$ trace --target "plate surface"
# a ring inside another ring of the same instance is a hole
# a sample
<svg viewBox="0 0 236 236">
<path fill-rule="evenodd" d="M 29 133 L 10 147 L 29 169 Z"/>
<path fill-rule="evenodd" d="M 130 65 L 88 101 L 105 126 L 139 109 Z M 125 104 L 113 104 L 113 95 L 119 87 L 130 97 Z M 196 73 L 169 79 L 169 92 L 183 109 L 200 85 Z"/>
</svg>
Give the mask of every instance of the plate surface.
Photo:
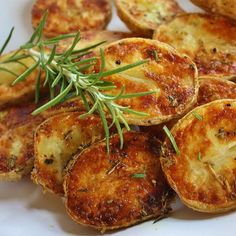
<svg viewBox="0 0 236 236">
<path fill-rule="evenodd" d="M 49 236 L 90 235 L 101 235 L 96 231 L 80 226 L 75 223 L 67 216 L 61 199 L 50 194 L 43 194 L 40 188 L 32 184 L 30 180 L 26 179 L 16 183 L 0 183 L 0 222 L 1 236 Z M 177 201 L 174 207 L 174 210 L 170 217 L 153 224 L 153 220 L 121 231 L 117 231 L 103 235 L 122 236 L 150 236 L 154 235 L 167 236 L 173 235 L 178 236 L 212 236 L 210 235 L 219 236 L 225 235 L 230 236 L 236 236 L 236 212 L 218 215 L 212 215 L 195 212 L 185 207 Z M 0 29 L 1 33 L 0 40 L 0 45 L 2 45 L 12 26 L 15 26 L 15 33 L 7 49 L 8 51 L 16 48 L 27 40 L 32 32 L 30 11 L 33 3 L 33 0 L 9 0 L 5 1 L 1 0 L 0 19 Z M 114 30 L 127 30 L 126 26 L 119 20 L 113 8 L 113 18 L 107 29 Z M 188 0 L 179 0 L 180 5 L 187 11 L 199 11 L 198 7 L 194 7 Z"/>
</svg>

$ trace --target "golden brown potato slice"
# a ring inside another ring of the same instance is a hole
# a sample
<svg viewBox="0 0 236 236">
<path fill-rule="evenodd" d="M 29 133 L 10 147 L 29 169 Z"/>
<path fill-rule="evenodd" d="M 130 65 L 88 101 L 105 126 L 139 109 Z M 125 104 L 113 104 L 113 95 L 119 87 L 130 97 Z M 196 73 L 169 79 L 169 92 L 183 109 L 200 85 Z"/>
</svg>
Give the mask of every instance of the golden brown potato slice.
<svg viewBox="0 0 236 236">
<path fill-rule="evenodd" d="M 211 78 L 213 79 L 208 79 L 200 80 L 200 84 L 198 98 L 197 105 L 200 105 L 208 103 L 215 100 L 224 99 L 228 98 L 229 99 L 236 99 L 236 85 L 234 82 L 222 80 L 223 79 L 215 79 Z"/>
<path fill-rule="evenodd" d="M 179 196 L 183 203 L 197 211 L 215 213 L 227 211 L 236 208 L 236 132 L 236 100 L 232 99 L 226 99 L 222 100 L 218 100 L 196 108 L 180 120 L 173 128 L 171 132 L 178 148 L 176 151 L 168 138 L 166 140 L 164 144 L 164 155 L 161 159 L 162 166 L 169 183 Z M 175 152 L 179 150 L 179 154 Z"/>
<path fill-rule="evenodd" d="M 104 141 L 98 143 L 86 149 L 80 154 L 76 156 L 69 164 L 68 172 L 65 178 L 64 186 L 66 195 L 66 206 L 68 214 L 78 223 L 96 228 L 103 231 L 108 230 L 125 227 L 150 219 L 162 217 L 169 211 L 169 203 L 173 196 L 171 190 L 167 184 L 160 166 L 159 155 L 160 150 L 154 140 L 150 139 L 148 135 L 143 133 L 128 132 L 124 134 L 124 147 L 121 151 L 120 146 L 119 136 L 115 135 L 110 139 L 111 151 L 107 156 L 106 145 Z"/>
<path fill-rule="evenodd" d="M 63 184 L 64 169 L 74 154 L 93 143 L 104 138 L 104 130 L 100 118 L 94 115 L 89 116 L 83 119 L 80 118 L 81 113 L 75 112 L 68 113 L 63 113 L 55 116 L 48 119 L 39 126 L 35 134 L 35 159 L 34 170 L 32 173 L 32 177 L 35 183 L 42 185 L 44 189 L 57 194 L 64 195 Z"/>
<path fill-rule="evenodd" d="M 118 14 L 121 19 L 128 27 L 132 31 L 140 35 L 147 37 L 151 37 L 155 29 L 160 25 L 170 20 L 177 14 L 183 12 L 183 11 L 180 7 L 175 0 L 115 0 L 115 2 Z"/>
<path fill-rule="evenodd" d="M 48 16 L 46 25 L 44 29 L 44 35 L 47 37 L 54 37 L 61 34 L 76 32 L 80 30 L 83 31 L 92 29 L 95 30 L 100 30 L 105 28 L 109 22 L 111 18 L 111 4 L 109 0 L 69 0 L 37 0 L 34 5 L 32 11 L 32 24 L 35 29 L 38 25 L 42 16 L 47 9 L 48 11 Z"/>
<path fill-rule="evenodd" d="M 221 14 L 222 15 L 227 16 L 235 20 L 236 20 L 236 1 L 234 0 L 191 0 L 193 3 L 207 11 L 209 11 L 213 13 Z"/>
<path fill-rule="evenodd" d="M 10 181 L 17 180 L 26 175 L 30 172 L 33 166 L 34 156 L 34 132 L 38 125 L 48 118 L 59 113 L 78 110 L 79 111 L 83 110 L 82 102 L 77 99 L 75 100 L 69 100 L 62 104 L 60 104 L 36 116 L 32 116 L 31 113 L 35 110 L 37 106 L 33 102 L 29 102 L 25 104 L 14 106 L 0 111 L 0 180 L 6 180 Z"/>
<path fill-rule="evenodd" d="M 23 176 L 28 174 L 32 170 L 34 157 L 33 142 L 33 137 L 35 128 L 44 120 L 40 115 L 36 119 L 30 120 L 24 123 L 13 128 L 8 130 L 1 134 L 0 139 L 0 180 L 9 181 L 15 181 L 21 179 Z"/>
<path fill-rule="evenodd" d="M 145 59 L 149 61 L 142 65 L 114 75 L 103 78 L 109 81 L 113 81 L 117 88 L 108 93 L 118 94 L 124 85 L 126 94 L 150 91 L 155 91 L 155 93 L 141 97 L 121 99 L 117 100 L 118 104 L 149 114 L 148 116 L 139 116 L 132 114 L 127 114 L 125 117 L 130 124 L 141 125 L 147 126 L 161 123 L 179 116 L 189 110 L 195 102 L 198 89 L 197 69 L 194 63 L 186 56 L 181 55 L 168 45 L 155 40 L 139 38 L 131 38 L 122 40 L 112 43 L 104 48 L 105 62 L 105 70 L 111 70 Z M 98 71 L 100 67 L 96 65 L 95 71 Z"/>
<path fill-rule="evenodd" d="M 223 99 L 236 99 L 236 84 L 233 82 L 220 79 L 219 78 L 215 79 L 211 78 L 212 79 L 207 79 L 199 80 L 200 84 L 197 102 L 194 106 L 199 106 L 216 100 Z M 166 138 L 166 134 L 163 129 L 164 125 L 166 125 L 170 130 L 178 121 L 178 119 L 174 119 L 167 122 L 167 123 L 151 126 L 140 126 L 140 130 L 158 138 L 158 139 L 163 140 Z"/>
<path fill-rule="evenodd" d="M 38 71 L 36 70 L 29 75 L 25 81 L 20 82 L 13 86 L 12 85 L 13 81 L 17 78 L 13 75 L 8 72 L 1 70 L 0 71 L 0 108 L 8 106 L 8 105 L 17 104 L 33 98 L 35 93 L 35 80 L 38 74 Z M 14 63 L 14 62 L 3 64 L 5 63 L 1 63 L 13 55 L 14 52 L 12 52 L 0 57 L 0 67 L 9 70 L 17 75 L 21 74 L 26 70 L 25 66 L 22 65 L 18 63 Z M 30 58 L 28 58 L 20 60 L 20 62 L 25 64 L 28 67 L 32 66 L 32 65 L 34 61 Z"/>
<path fill-rule="evenodd" d="M 154 34 L 153 38 L 169 44 L 176 48 L 179 52 L 188 54 L 197 65 L 200 77 L 222 77 L 226 79 L 231 79 L 236 77 L 236 68 L 235 64 L 236 58 L 236 25 L 234 21 L 223 17 L 218 16 L 194 13 L 189 13 L 177 17 L 170 22 L 158 28 Z"/>
<path fill-rule="evenodd" d="M 75 48 L 75 50 L 77 50 L 85 48 L 102 42 L 105 41 L 102 45 L 99 46 L 99 49 L 100 48 L 110 43 L 124 38 L 133 37 L 136 35 L 134 34 L 129 32 L 109 31 L 104 30 L 102 31 L 95 31 L 89 30 L 91 31 L 87 31 L 81 32 L 81 38 L 79 42 L 77 44 Z M 58 52 L 63 52 L 70 47 L 73 41 L 73 39 L 69 38 L 70 39 L 61 40 L 59 43 L 57 48 Z"/>
</svg>

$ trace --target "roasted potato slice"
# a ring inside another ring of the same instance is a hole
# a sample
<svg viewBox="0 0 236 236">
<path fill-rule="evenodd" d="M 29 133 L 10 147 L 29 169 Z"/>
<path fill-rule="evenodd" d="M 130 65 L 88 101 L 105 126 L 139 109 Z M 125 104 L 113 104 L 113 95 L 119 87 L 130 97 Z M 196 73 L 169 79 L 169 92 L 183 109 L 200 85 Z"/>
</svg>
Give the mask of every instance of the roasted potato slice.
<svg viewBox="0 0 236 236">
<path fill-rule="evenodd" d="M 236 99 L 236 84 L 233 82 L 220 79 L 219 78 L 215 79 L 211 78 L 212 79 L 205 79 L 199 80 L 200 84 L 197 102 L 194 106 L 199 106 L 216 100 L 223 99 Z M 170 130 L 178 121 L 178 119 L 173 119 L 166 123 L 152 126 L 140 126 L 140 130 L 158 138 L 158 139 L 163 140 L 166 138 L 166 134 L 163 129 L 164 125 L 168 127 Z"/>
<path fill-rule="evenodd" d="M 191 57 L 196 64 L 199 72 L 199 77 L 205 78 L 206 77 L 216 77 L 228 79 L 236 78 L 236 69 L 235 65 L 236 57 L 236 26 L 235 22 L 227 18 L 211 15 L 196 13 L 189 13 L 178 16 L 170 22 L 158 28 L 155 32 L 153 38 L 169 44 L 176 48 L 180 53 L 185 53 Z"/>
<path fill-rule="evenodd" d="M 68 113 L 63 113 L 55 116 L 48 119 L 39 126 L 35 134 L 35 143 L 34 147 L 35 151 L 35 162 L 32 174 L 33 181 L 41 185 L 44 189 L 57 194 L 64 195 L 63 184 L 64 169 L 74 154 L 93 143 L 104 138 L 104 130 L 100 118 L 94 115 L 89 116 L 83 119 L 80 118 L 81 113 L 75 112 Z"/>
<path fill-rule="evenodd" d="M 15 181 L 20 179 L 24 176 L 28 174 L 32 170 L 34 157 L 33 143 L 33 139 L 34 131 L 36 128 L 43 120 L 42 116 L 38 116 L 35 120 L 30 120 L 7 131 L 1 134 L 0 139 L 0 180 L 9 181 Z"/>
<path fill-rule="evenodd" d="M 171 131 L 177 147 L 173 148 L 174 146 L 167 137 L 164 143 L 164 154 L 161 158 L 161 163 L 165 174 L 171 187 L 175 190 L 184 204 L 197 211 L 213 213 L 224 212 L 236 208 L 236 132 L 236 100 L 232 99 L 225 99 L 223 100 L 218 100 L 196 108 L 180 120 L 178 122 Z"/>
<path fill-rule="evenodd" d="M 105 30 L 101 31 L 95 31 L 89 30 L 91 31 L 87 31 L 81 32 L 81 38 L 77 45 L 76 44 L 75 50 L 79 50 L 102 42 L 105 42 L 98 47 L 100 48 L 112 42 L 125 38 L 133 37 L 136 35 L 134 34 L 129 32 L 109 31 Z M 61 40 L 59 43 L 57 48 L 58 52 L 63 52 L 67 49 L 72 45 L 73 39 L 69 38 L 70 39 Z"/>
<path fill-rule="evenodd" d="M 207 11 L 209 11 L 213 13 L 221 14 L 222 15 L 227 16 L 235 20 L 236 20 L 236 1 L 234 0 L 191 0 L 193 3 Z"/>
<path fill-rule="evenodd" d="M 138 111 L 147 113 L 149 116 L 138 116 L 134 114 L 125 114 L 126 120 L 131 124 L 148 126 L 161 123 L 179 116 L 191 109 L 196 100 L 198 89 L 197 69 L 194 63 L 186 56 L 180 54 L 168 45 L 155 40 L 139 38 L 132 38 L 120 40 L 108 45 L 104 48 L 105 62 L 105 71 L 119 68 L 126 65 L 142 60 L 148 60 L 145 64 L 111 76 L 105 77 L 104 80 L 112 81 L 118 88 L 108 92 L 111 94 L 118 94 L 124 85 L 126 94 L 153 91 L 156 93 L 139 97 L 120 99 L 116 101 L 120 105 L 128 107 Z M 100 62 L 95 67 L 95 71 L 100 69 Z"/>
<path fill-rule="evenodd" d="M 16 104 L 18 104 L 22 102 L 33 98 L 35 93 L 35 80 L 38 74 L 37 70 L 33 71 L 27 78 L 25 81 L 20 82 L 13 86 L 12 87 L 12 83 L 16 78 L 17 77 L 7 71 L 1 70 L 0 71 L 0 108 L 5 107 L 9 105 Z M 7 54 L 0 57 L 0 67 L 6 70 L 8 70 L 18 75 L 22 74 L 26 69 L 24 65 L 17 63 L 12 62 L 8 63 L 1 63 L 6 60 L 11 56 L 12 56 L 14 52 L 12 52 Z M 33 62 L 34 63 L 33 59 L 29 58 L 26 58 L 18 61 L 25 64 L 28 67 L 32 66 Z"/>
<path fill-rule="evenodd" d="M 208 79 L 200 80 L 200 84 L 198 98 L 197 105 L 200 105 L 208 103 L 215 100 L 224 99 L 228 98 L 229 99 L 236 99 L 236 85 L 234 82 L 222 80 L 223 79 L 215 79 L 211 78 L 213 79 Z"/>
<path fill-rule="evenodd" d="M 76 32 L 80 30 L 83 31 L 92 29 L 95 30 L 101 30 L 105 28 L 109 22 L 111 18 L 111 4 L 109 0 L 89 0 L 91 1 L 83 0 L 37 0 L 34 5 L 32 11 L 32 24 L 35 29 L 38 25 L 42 16 L 47 9 L 48 11 L 48 16 L 45 28 L 44 29 L 44 35 L 47 37 L 54 37 L 63 34 L 69 33 Z"/>
<path fill-rule="evenodd" d="M 122 21 L 127 25 L 130 30 L 142 36 L 148 37 L 152 36 L 154 30 L 160 25 L 170 20 L 177 14 L 184 12 L 180 7 L 175 0 L 115 0 L 115 4 L 117 9 L 117 12 Z"/>
<path fill-rule="evenodd" d="M 13 106 L 9 108 L 0 111 L 0 180 L 6 180 L 10 181 L 17 180 L 26 175 L 32 170 L 34 158 L 34 132 L 38 125 L 48 118 L 54 115 L 68 111 L 74 111 L 76 110 L 81 111 L 84 109 L 81 102 L 78 98 L 73 100 L 69 100 L 50 109 L 36 116 L 32 116 L 31 113 L 35 110 L 37 106 L 33 102 L 29 102 L 25 104 Z M 44 103 L 46 100 L 41 102 Z"/>
<path fill-rule="evenodd" d="M 154 218 L 163 217 L 169 210 L 169 204 L 172 199 L 172 192 L 167 184 L 160 166 L 159 155 L 160 150 L 154 140 L 150 139 L 149 135 L 142 133 L 128 132 L 124 134 L 124 148 L 120 150 L 120 142 L 118 134 L 111 137 L 110 144 L 111 150 L 109 155 L 107 155 L 106 145 L 104 141 L 97 143 L 86 149 L 72 160 L 69 165 L 65 179 L 64 185 L 66 196 L 66 208 L 69 215 L 78 223 L 96 228 L 103 231 L 130 226 L 143 221 Z"/>
</svg>

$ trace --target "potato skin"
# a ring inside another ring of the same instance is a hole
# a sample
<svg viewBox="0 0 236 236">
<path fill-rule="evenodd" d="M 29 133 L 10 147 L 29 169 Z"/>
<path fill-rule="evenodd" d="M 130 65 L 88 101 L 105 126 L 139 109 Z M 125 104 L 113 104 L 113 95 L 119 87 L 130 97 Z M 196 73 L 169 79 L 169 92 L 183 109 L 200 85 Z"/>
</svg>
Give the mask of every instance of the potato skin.
<svg viewBox="0 0 236 236">
<path fill-rule="evenodd" d="M 234 21 L 227 18 L 215 15 L 211 15 L 196 13 L 191 13 L 178 16 L 170 22 L 165 25 L 160 26 L 154 33 L 153 38 L 169 44 L 176 48 L 179 52 L 187 54 L 196 63 L 199 73 L 200 78 L 216 77 L 224 79 L 232 79 L 236 77 L 236 69 L 235 65 L 236 57 L 236 25 Z"/>
<path fill-rule="evenodd" d="M 37 0 L 34 5 L 32 11 L 32 22 L 34 29 L 39 25 L 40 20 L 46 9 L 48 10 L 48 16 L 46 25 L 44 29 L 44 35 L 47 37 L 54 37 L 58 35 L 76 32 L 80 30 L 83 31 L 92 29 L 95 30 L 101 30 L 105 28 L 109 22 L 111 18 L 111 4 L 109 0 L 45 0 Z"/>
<path fill-rule="evenodd" d="M 34 182 L 42 186 L 44 190 L 60 195 L 64 196 L 63 183 L 64 169 L 72 156 L 91 144 L 105 138 L 104 131 L 100 118 L 94 115 L 89 116 L 83 119 L 79 118 L 82 113 L 76 112 L 65 112 L 48 119 L 38 127 L 35 133 L 34 144 L 35 156 L 34 169 L 32 173 L 32 178 Z"/>
<path fill-rule="evenodd" d="M 220 79 L 216 79 L 210 78 L 212 79 L 208 79 L 200 80 L 200 84 L 197 102 L 198 107 L 200 105 L 202 105 L 211 102 L 215 100 L 224 99 L 236 99 L 236 84 L 233 82 Z"/>
<path fill-rule="evenodd" d="M 234 0 L 191 0 L 193 3 L 207 11 L 211 12 L 215 14 L 219 14 L 230 17 L 231 18 L 235 20 L 236 20 L 236 1 Z"/>
<path fill-rule="evenodd" d="M 160 151 L 153 140 L 150 139 L 147 134 L 141 133 L 129 132 L 124 134 L 124 146 L 122 150 L 120 149 L 119 136 L 115 134 L 110 140 L 111 153 L 107 156 L 106 145 L 104 141 L 98 143 L 85 150 L 79 155 L 75 156 L 69 165 L 67 174 L 65 177 L 64 185 L 66 196 L 66 208 L 69 215 L 78 223 L 96 228 L 103 231 L 130 226 L 139 222 L 157 217 L 161 217 L 169 211 L 169 204 L 172 198 L 172 192 L 167 184 L 161 169 L 158 155 Z M 145 178 L 136 178 L 132 176 L 138 173 L 145 173 Z"/>
<path fill-rule="evenodd" d="M 115 4 L 117 9 L 117 12 L 122 21 L 124 22 L 131 31 L 136 33 L 144 37 L 152 37 L 153 32 L 159 25 L 172 19 L 175 15 L 184 12 L 180 7 L 175 0 L 115 0 Z"/>
<path fill-rule="evenodd" d="M 177 155 L 169 139 L 167 137 L 164 143 L 164 154 L 161 158 L 162 167 L 170 185 L 176 192 L 185 205 L 197 211 L 203 212 L 216 213 L 228 211 L 236 208 L 236 187 L 235 183 L 236 179 L 236 154 L 235 150 L 236 144 L 236 137 L 235 133 L 236 127 L 236 99 L 225 99 L 218 100 L 196 108 L 180 120 L 178 122 L 171 131 L 181 154 Z M 196 118 L 194 113 L 202 116 L 202 121 Z"/>
<path fill-rule="evenodd" d="M 188 111 L 196 101 L 198 89 L 198 79 L 196 65 L 186 56 L 180 54 L 168 45 L 155 40 L 139 38 L 132 38 L 120 40 L 108 45 L 104 49 L 104 53 L 106 61 L 105 70 L 110 70 L 143 60 L 149 60 L 145 64 L 111 76 L 105 77 L 104 80 L 112 81 L 118 88 L 108 92 L 114 94 L 119 94 L 122 86 L 125 86 L 125 93 L 129 94 L 134 93 L 152 91 L 156 91 L 155 93 L 139 97 L 122 99 L 117 100 L 117 103 L 123 106 L 127 106 L 132 109 L 147 113 L 149 116 L 139 116 L 131 114 L 125 114 L 126 120 L 131 124 L 148 126 L 161 123 L 180 116 Z M 95 71 L 99 71 L 100 67 L 100 62 L 95 67 Z M 155 58 L 155 53 L 157 54 Z"/>
</svg>

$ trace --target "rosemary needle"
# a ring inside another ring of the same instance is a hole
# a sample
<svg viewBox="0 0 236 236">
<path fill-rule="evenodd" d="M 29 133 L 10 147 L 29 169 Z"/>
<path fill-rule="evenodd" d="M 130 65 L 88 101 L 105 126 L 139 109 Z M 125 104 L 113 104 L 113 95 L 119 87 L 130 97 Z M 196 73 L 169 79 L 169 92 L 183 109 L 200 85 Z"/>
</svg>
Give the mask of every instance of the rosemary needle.
<svg viewBox="0 0 236 236">
<path fill-rule="evenodd" d="M 168 126 L 164 126 L 163 129 L 168 137 L 170 141 L 171 142 L 174 149 L 177 155 L 181 154 L 180 153 L 179 149 L 173 136 L 170 131 L 167 127 Z"/>
<path fill-rule="evenodd" d="M 129 94 L 125 94 L 125 88 L 123 87 L 118 95 L 114 95 L 102 92 L 117 88 L 113 82 L 101 80 L 101 78 L 119 73 L 141 65 L 147 62 L 147 60 L 143 60 L 107 71 L 104 71 L 106 62 L 103 50 L 100 48 L 100 57 L 82 57 L 90 54 L 90 50 L 102 44 L 103 42 L 78 50 L 74 48 L 80 40 L 80 33 L 62 35 L 49 39 L 43 39 L 43 30 L 48 13 L 46 11 L 37 28 L 36 28 L 29 41 L 23 45 L 10 57 L 0 63 L 1 64 L 13 62 L 22 64 L 21 60 L 27 58 L 32 58 L 35 63 L 26 69 L 22 74 L 18 75 L 1 67 L 0 70 L 4 70 L 14 75 L 16 78 L 13 85 L 26 79 L 33 71 L 38 70 L 38 75 L 35 84 L 35 101 L 38 102 L 39 100 L 41 86 L 40 79 L 42 72 L 46 74 L 43 86 L 48 86 L 50 93 L 50 101 L 35 110 L 32 114 L 36 115 L 55 105 L 73 97 L 79 97 L 83 102 L 87 112 L 80 117 L 83 118 L 88 115 L 95 113 L 99 115 L 105 131 L 107 150 L 109 154 L 109 147 L 110 129 L 113 124 L 116 128 L 120 138 L 120 146 L 122 149 L 124 143 L 123 134 L 121 123 L 123 123 L 127 130 L 131 130 L 123 114 L 127 113 L 142 116 L 149 115 L 145 113 L 133 110 L 128 107 L 117 105 L 116 100 L 123 98 L 129 98 L 143 96 L 154 93 L 155 91 L 144 92 Z M 61 40 L 72 38 L 72 44 L 64 53 L 57 53 L 56 47 Z M 84 73 L 83 71 L 94 65 L 99 59 L 101 63 L 99 72 Z M 1 54 L 12 37 L 13 27 L 9 35 L 0 51 Z M 107 117 L 112 117 L 112 123 L 108 125 Z"/>
</svg>

